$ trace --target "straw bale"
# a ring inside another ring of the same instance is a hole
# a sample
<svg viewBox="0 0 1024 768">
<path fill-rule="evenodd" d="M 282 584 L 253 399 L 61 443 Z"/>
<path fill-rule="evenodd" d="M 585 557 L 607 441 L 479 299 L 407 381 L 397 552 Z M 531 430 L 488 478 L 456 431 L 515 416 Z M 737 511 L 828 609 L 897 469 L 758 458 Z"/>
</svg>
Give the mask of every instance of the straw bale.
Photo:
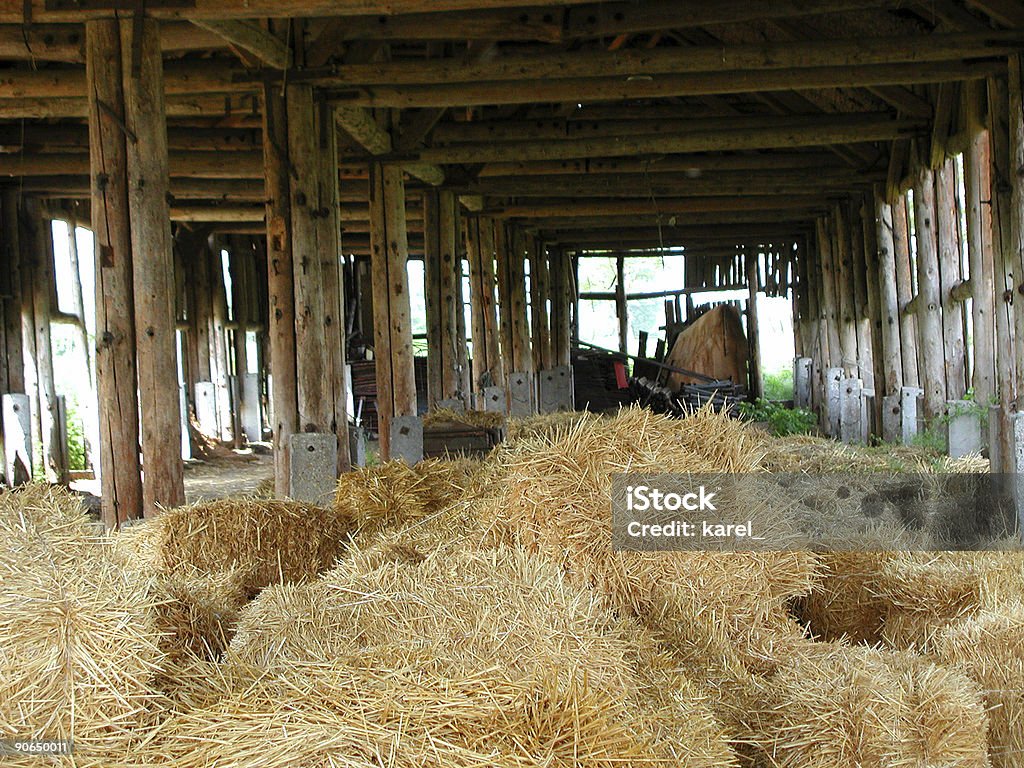
<svg viewBox="0 0 1024 768">
<path fill-rule="evenodd" d="M 989 752 L 993 768 L 1018 768 L 1024 752 L 1024 674 L 1024 604 L 1014 603 L 983 611 L 970 618 L 950 626 L 938 634 L 930 654 L 941 663 L 964 673 L 980 685 L 988 712 L 989 723 Z"/>
<path fill-rule="evenodd" d="M 361 535 L 369 535 L 395 525 L 426 518 L 457 501 L 475 494 L 481 467 L 480 462 L 468 458 L 440 459 L 423 460 L 412 467 L 399 460 L 343 474 L 338 481 L 333 507 L 337 514 L 353 520 Z"/>
<path fill-rule="evenodd" d="M 479 428 L 490 429 L 500 429 L 504 427 L 506 420 L 504 414 L 499 412 L 477 411 L 473 410 L 462 411 L 441 408 L 432 410 L 423 416 L 423 428 L 428 428 L 434 425 L 453 422 Z"/>
<path fill-rule="evenodd" d="M 248 576 L 246 587 L 252 593 L 270 584 L 308 579 L 329 568 L 349 543 L 352 526 L 348 518 L 334 510 L 292 501 L 241 499 L 223 499 L 196 504 L 167 511 L 147 524 L 155 527 L 157 566 L 162 572 L 171 572 L 181 568 L 191 568 L 208 573 L 236 569 Z"/>
<path fill-rule="evenodd" d="M 88 522 L 83 528 L 80 510 L 67 492 L 37 488 L 0 497 L 5 543 L 0 556 L 0 738 L 71 738 L 76 744 L 75 765 L 105 765 L 153 721 L 152 709 L 160 698 L 151 685 L 164 660 L 150 579 L 145 573 L 127 567 L 109 556 L 108 547 L 89 536 Z"/>
<path fill-rule="evenodd" d="M 783 768 L 830 768 L 847 765 L 882 766 L 941 765 L 962 768 L 984 768 L 987 764 L 985 735 L 987 723 L 979 692 L 962 676 L 909 654 L 897 655 L 872 648 L 808 642 L 770 679 L 762 681 L 762 700 L 749 716 L 750 738 L 769 764 Z"/>
<path fill-rule="evenodd" d="M 218 701 L 186 709 L 163 724 L 158 738 L 141 753 L 155 765 L 216 766 L 229 759 L 232 766 L 280 765 L 509 766 L 616 766 L 627 764 L 706 767 L 735 765 L 728 745 L 703 696 L 638 627 L 611 614 L 592 592 L 572 586 L 553 565 L 520 549 L 475 550 L 455 537 L 428 552 L 396 554 L 394 541 L 375 541 L 355 549 L 334 569 L 313 582 L 269 587 L 244 612 L 219 678 L 211 683 L 224 693 Z"/>
</svg>

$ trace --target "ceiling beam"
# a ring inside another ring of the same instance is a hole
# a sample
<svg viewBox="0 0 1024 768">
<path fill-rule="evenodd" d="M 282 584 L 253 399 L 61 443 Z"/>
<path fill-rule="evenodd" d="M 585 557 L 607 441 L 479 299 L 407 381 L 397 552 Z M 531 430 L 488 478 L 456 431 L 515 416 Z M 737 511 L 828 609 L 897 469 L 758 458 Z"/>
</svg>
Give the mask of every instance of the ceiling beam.
<svg viewBox="0 0 1024 768">
<path fill-rule="evenodd" d="M 391 152 L 393 144 L 390 134 L 380 127 L 370 112 L 364 109 L 348 107 L 340 107 L 335 110 L 335 117 L 339 126 L 372 155 L 385 155 Z M 403 164 L 403 168 L 411 175 L 433 186 L 441 185 L 445 179 L 444 171 L 440 167 L 427 163 L 417 163 Z"/>
<path fill-rule="evenodd" d="M 556 176 L 587 174 L 638 174 L 675 173 L 693 177 L 705 172 L 819 169 L 835 169 L 835 158 L 827 152 L 808 151 L 804 152 L 770 152 L 723 155 L 661 155 L 649 158 L 619 157 L 603 157 L 558 161 L 522 161 L 498 162 L 485 165 L 477 178 L 547 175 Z"/>
<path fill-rule="evenodd" d="M 775 42 L 750 45 L 707 45 L 607 51 L 562 51 L 502 57 L 470 63 L 461 58 L 394 61 L 341 65 L 326 73 L 288 73 L 289 80 L 307 80 L 326 87 L 420 85 L 608 77 L 631 78 L 729 71 L 759 71 L 826 67 L 832 69 L 878 65 L 961 61 L 967 59 L 1004 56 L 1024 48 L 1024 32 L 1018 31 L 994 32 L 828 40 Z"/>
<path fill-rule="evenodd" d="M 237 20 L 195 20 L 194 25 L 216 34 L 232 45 L 250 53 L 262 62 L 280 70 L 287 70 L 292 66 L 293 58 L 292 51 L 289 45 L 264 28 L 256 21 L 239 19 Z"/>
<path fill-rule="evenodd" d="M 192 94 L 168 95 L 166 99 L 166 113 L 168 117 L 211 117 L 247 120 L 259 124 L 258 100 L 255 92 L 243 94 Z M 31 96 L 20 98 L 0 99 L 0 119 L 13 119 L 86 118 L 88 114 L 88 101 L 83 95 L 74 97 L 42 98 Z"/>
<path fill-rule="evenodd" d="M 504 206 L 488 213 L 500 218 L 524 218 L 528 219 L 582 217 L 676 216 L 682 214 L 692 214 L 779 211 L 803 211 L 827 208 L 828 201 L 817 195 L 800 195 L 774 196 L 662 198 L 658 199 L 586 200 L 567 198 Z"/>
<path fill-rule="evenodd" d="M 1006 61 L 983 61 L 979 62 L 949 62 L 801 68 L 754 71 L 727 71 L 666 75 L 637 80 L 619 77 L 439 84 L 424 86 L 385 86 L 361 87 L 339 91 L 336 95 L 338 103 L 346 105 L 399 108 L 523 104 L 542 102 L 571 103 L 621 101 L 655 98 L 752 93 L 764 91 L 806 90 L 887 85 L 906 85 L 982 79 L 1006 73 Z"/>
<path fill-rule="evenodd" d="M 54 61 L 70 63 L 84 63 L 84 26 L 80 24 L 34 24 L 27 26 L 20 24 L 0 24 L 0 59 L 17 59 L 37 61 Z M 186 52 L 223 49 L 227 47 L 224 40 L 217 35 L 184 22 L 170 22 L 160 25 L 161 50 L 165 55 Z"/>
<path fill-rule="evenodd" d="M 768 120 L 760 130 L 706 131 L 693 131 L 675 135 L 611 137 L 562 141 L 536 141 L 468 144 L 449 147 L 427 148 L 406 158 L 396 158 L 391 162 L 450 163 L 463 164 L 577 159 L 581 158 L 646 155 L 804 147 L 863 142 L 887 141 L 921 134 L 928 126 L 923 122 L 900 120 L 878 120 L 870 123 L 860 119 L 848 121 L 844 117 L 822 115 L 814 125 L 774 128 Z"/>
</svg>

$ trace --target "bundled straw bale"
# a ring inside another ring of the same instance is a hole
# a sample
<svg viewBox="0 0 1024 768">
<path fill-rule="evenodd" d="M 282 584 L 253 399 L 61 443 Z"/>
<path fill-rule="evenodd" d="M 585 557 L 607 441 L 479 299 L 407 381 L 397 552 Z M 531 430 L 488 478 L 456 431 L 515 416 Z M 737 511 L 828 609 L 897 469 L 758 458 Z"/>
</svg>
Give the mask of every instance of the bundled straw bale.
<svg viewBox="0 0 1024 768">
<path fill-rule="evenodd" d="M 405 522 L 427 518 L 449 505 L 474 493 L 481 464 L 471 459 L 430 459 L 422 461 L 411 467 L 399 460 L 343 474 L 339 479 L 333 506 L 337 515 L 352 518 L 361 535 L 368 535 Z"/>
<path fill-rule="evenodd" d="M 485 766 L 619 766 L 625 764 L 676 766 L 727 766 L 735 764 L 720 729 L 701 695 L 639 629 L 609 613 L 591 592 L 571 586 L 555 567 L 519 549 L 476 550 L 454 537 L 425 553 L 395 552 L 396 542 L 378 541 L 356 550 L 314 583 L 269 587 L 245 610 L 224 666 L 220 700 L 187 709 L 163 724 L 160 737 L 142 753 L 155 764 L 179 766 L 288 764 L 304 765 Z"/>
<path fill-rule="evenodd" d="M 935 640 L 931 655 L 944 665 L 959 670 L 975 681 L 982 689 L 989 716 L 989 751 L 993 768 L 1018 768 L 1024 755 L 1024 623 L 1024 606 L 1018 603 L 984 611 L 971 618 L 950 626 L 941 632 Z"/>
<path fill-rule="evenodd" d="M 706 410 L 676 421 L 639 409 L 626 409 L 613 418 L 581 420 L 497 450 L 491 459 L 502 467 L 503 479 L 480 509 L 481 518 L 508 528 L 521 543 L 560 564 L 571 578 L 607 597 L 617 608 L 627 610 L 674 640 L 700 643 L 705 634 L 690 632 L 698 613 L 708 625 L 723 627 L 731 644 L 752 668 L 771 665 L 779 639 L 794 638 L 785 615 L 788 600 L 809 591 L 815 580 L 817 556 L 806 552 L 766 551 L 731 553 L 703 552 L 670 552 L 644 553 L 611 550 L 610 474 L 614 472 L 732 472 L 754 470 L 761 455 L 757 440 L 748 426 Z M 778 505 L 770 498 L 747 498 L 740 500 L 772 544 L 792 542 L 793 533 Z M 723 655 L 710 646 L 684 649 L 696 657 Z M 773 631 L 781 625 L 787 628 L 780 636 Z"/>
<path fill-rule="evenodd" d="M 985 735 L 987 723 L 979 692 L 960 674 L 942 669 L 911 654 L 895 655 L 877 649 L 808 642 L 794 653 L 772 678 L 762 681 L 762 700 L 749 716 L 750 738 L 770 764 L 784 768 L 833 768 L 837 766 L 884 766 L 939 765 L 963 768 L 984 768 L 987 764 Z"/>
<path fill-rule="evenodd" d="M 246 589 L 253 593 L 265 586 L 283 581 L 297 581 L 310 578 L 330 568 L 349 542 L 352 527 L 348 517 L 333 510 L 291 501 L 240 499 L 223 499 L 169 510 L 145 525 L 154 527 L 148 535 L 154 536 L 153 551 L 157 568 L 168 573 L 182 568 L 211 573 L 234 569 L 247 575 Z"/>
<path fill-rule="evenodd" d="M 0 555 L 0 709 L 0 739 L 57 738 L 75 741 L 77 765 L 106 765 L 153 719 L 150 710 L 158 699 L 151 684 L 163 661 L 151 587 L 146 574 L 126 567 L 112 558 L 104 545 L 92 539 L 82 510 L 65 491 L 33 488 L 0 496 L 0 526 L 5 540 Z"/>
</svg>

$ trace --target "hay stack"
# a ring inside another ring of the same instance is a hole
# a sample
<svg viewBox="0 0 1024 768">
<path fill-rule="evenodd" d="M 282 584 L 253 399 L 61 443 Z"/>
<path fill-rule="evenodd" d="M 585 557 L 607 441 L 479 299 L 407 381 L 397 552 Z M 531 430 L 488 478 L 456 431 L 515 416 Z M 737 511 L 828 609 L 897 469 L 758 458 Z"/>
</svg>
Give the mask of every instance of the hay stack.
<svg viewBox="0 0 1024 768">
<path fill-rule="evenodd" d="M 1024 751 L 1024 609 L 1020 603 L 984 611 L 971 618 L 948 627 L 936 637 L 931 655 L 941 663 L 964 673 L 974 680 L 982 690 L 989 717 L 989 750 L 993 768 L 1018 768 Z"/>
<path fill-rule="evenodd" d="M 427 553 L 395 551 L 396 542 L 375 542 L 352 552 L 339 566 L 312 583 L 267 588 L 245 611 L 225 662 L 221 700 L 190 709 L 164 723 L 158 739 L 139 756 L 157 765 L 208 766 L 228 759 L 233 766 L 291 765 L 498 766 L 587 766 L 612 768 L 623 765 L 728 766 L 735 764 L 720 730 L 702 697 L 637 628 L 607 612 L 593 594 L 569 585 L 556 567 L 519 549 L 476 551 L 456 536 Z"/>
<path fill-rule="evenodd" d="M 440 424 L 450 423 L 463 424 L 469 426 L 486 429 L 500 429 L 504 427 L 506 422 L 504 414 L 499 412 L 477 411 L 472 410 L 466 411 L 457 411 L 445 408 L 439 408 L 429 411 L 423 418 L 423 425 L 425 429 Z"/>
<path fill-rule="evenodd" d="M 723 554 L 711 552 L 618 552 L 611 549 L 610 474 L 614 472 L 731 472 L 755 470 L 760 458 L 759 442 L 747 426 L 706 409 L 683 420 L 673 420 L 639 409 L 626 409 L 611 419 L 586 418 L 498 449 L 492 460 L 501 467 L 503 478 L 480 509 L 481 519 L 506 528 L 514 538 L 560 565 L 574 582 L 594 588 L 620 610 L 625 610 L 676 641 L 687 658 L 730 656 L 726 650 L 703 646 L 707 635 L 690 631 L 697 621 L 726 629 L 728 640 L 750 668 L 770 667 L 780 645 L 803 636 L 787 621 L 786 603 L 809 590 L 815 580 L 816 556 L 805 552 L 764 551 Z M 745 503 L 772 544 L 791 542 L 793 534 L 784 518 L 783 504 L 767 498 L 745 498 Z"/>
<path fill-rule="evenodd" d="M 156 558 L 154 566 L 166 574 L 185 568 L 212 574 L 233 569 L 246 575 L 245 590 L 253 593 L 270 584 L 308 579 L 330 568 L 349 543 L 352 526 L 347 518 L 333 510 L 290 501 L 243 499 L 210 501 L 170 510 L 145 525 L 153 528 L 146 534 L 139 534 L 143 539 L 152 535 L 153 540 L 141 546 Z"/>
<path fill-rule="evenodd" d="M 985 736 L 987 724 L 979 692 L 962 676 L 909 654 L 896 655 L 870 648 L 808 642 L 783 664 L 773 678 L 763 682 L 763 699 L 750 715 L 751 740 L 769 764 L 783 768 L 833 768 L 837 766 L 875 766 L 938 765 L 962 768 L 983 768 L 987 765 Z"/>
<path fill-rule="evenodd" d="M 337 515 L 350 518 L 361 535 L 367 536 L 409 521 L 423 520 L 452 504 L 475 494 L 481 465 L 478 461 L 464 458 L 452 459 L 427 459 L 411 467 L 399 460 L 343 474 L 339 479 L 334 500 L 334 510 Z"/>
<path fill-rule="evenodd" d="M 91 529 L 83 510 L 66 491 L 33 488 L 0 495 L 0 523 L 5 541 L 0 559 L 0 738 L 47 738 L 74 739 L 77 765 L 109 765 L 141 731 L 152 723 L 151 707 L 159 700 L 151 685 L 163 662 L 149 577 L 110 558 L 106 547 L 90 537 Z"/>
</svg>

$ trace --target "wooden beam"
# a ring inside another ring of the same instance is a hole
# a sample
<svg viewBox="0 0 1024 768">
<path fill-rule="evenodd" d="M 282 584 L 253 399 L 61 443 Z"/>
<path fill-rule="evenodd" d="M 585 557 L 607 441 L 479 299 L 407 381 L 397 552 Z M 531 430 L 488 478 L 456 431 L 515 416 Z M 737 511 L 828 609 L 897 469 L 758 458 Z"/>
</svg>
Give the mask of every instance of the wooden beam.
<svg viewBox="0 0 1024 768">
<path fill-rule="evenodd" d="M 223 93 L 256 92 L 259 86 L 255 82 L 239 80 L 238 76 L 245 72 L 235 64 L 206 61 L 199 64 L 189 62 L 175 61 L 166 63 L 164 69 L 166 94 L 192 96 L 203 93 Z M 68 69 L 6 70 L 0 81 L 0 99 L 39 98 L 82 98 L 87 96 L 85 71 L 81 68 Z"/>
<path fill-rule="evenodd" d="M 620 217 L 624 216 L 665 215 L 739 211 L 744 212 L 794 210 L 811 210 L 827 204 L 827 200 L 813 195 L 793 195 L 780 198 L 775 196 L 732 198 L 724 197 L 665 198 L 656 200 L 628 199 L 610 201 L 592 200 L 559 199 L 543 202 L 505 206 L 496 214 L 503 218 L 524 218 L 537 219 L 576 216 L 597 216 Z"/>
<path fill-rule="evenodd" d="M 893 235 L 893 209 L 880 192 L 874 196 L 878 278 L 879 288 L 881 335 L 882 347 L 878 352 L 883 362 L 883 377 L 884 387 L 881 394 L 898 395 L 903 385 L 902 353 L 900 339 L 899 309 L 896 282 L 895 249 Z M 876 390 L 876 398 L 881 395 Z"/>
<path fill-rule="evenodd" d="M 826 146 L 836 144 L 892 140 L 912 136 L 925 129 L 925 124 L 916 121 L 881 119 L 871 122 L 860 119 L 848 120 L 841 116 L 822 116 L 821 120 L 812 125 L 789 128 L 775 128 L 769 124 L 759 130 L 688 132 L 672 135 L 597 138 L 570 141 L 485 143 L 426 149 L 392 162 L 461 163 L 481 163 L 524 162 L 646 155 Z"/>
<path fill-rule="evenodd" d="M 427 295 L 426 300 L 428 343 L 428 399 L 432 406 L 441 401 L 455 399 L 465 403 L 468 393 L 462 388 L 463 372 L 467 365 L 464 325 L 460 338 L 459 328 L 465 323 L 461 297 L 462 270 L 459 249 L 459 212 L 454 193 L 445 191 L 427 191 L 424 196 L 424 259 Z"/>
<path fill-rule="evenodd" d="M 96 369 L 99 410 L 102 519 L 107 528 L 115 528 L 127 520 L 143 517 L 143 500 L 139 448 L 138 393 L 135 342 L 135 317 L 132 281 L 131 241 L 128 204 L 127 151 L 124 134 L 119 124 L 123 121 L 124 103 L 121 67 L 121 45 L 118 21 L 89 22 L 86 29 L 88 79 L 91 85 L 89 125 L 92 166 L 92 227 L 95 242 L 96 296 Z"/>
<path fill-rule="evenodd" d="M 914 187 L 915 228 L 917 245 L 917 264 L 918 282 L 917 315 L 920 346 L 924 368 L 921 372 L 921 385 L 924 390 L 924 410 L 927 421 L 931 424 L 945 412 L 946 389 L 941 311 L 940 283 L 934 184 L 934 175 L 930 169 L 919 170 Z"/>
<path fill-rule="evenodd" d="M 950 157 L 935 172 L 936 227 L 937 233 L 939 268 L 946 389 L 946 399 L 951 400 L 962 399 L 967 392 L 967 359 L 966 355 L 964 317 L 962 309 L 953 298 L 953 289 L 962 283 L 963 277 L 961 270 L 962 258 L 959 227 L 960 223 L 959 206 L 956 194 L 956 173 L 954 160 Z"/>
<path fill-rule="evenodd" d="M 173 173 L 177 176 L 212 179 L 235 178 L 262 179 L 262 165 L 260 156 L 254 152 L 201 152 L 178 151 L 169 153 L 169 160 Z M 27 176 L 74 175 L 87 174 L 89 170 L 89 155 L 85 153 L 56 152 L 25 155 L 0 154 L 0 176 Z"/>
<path fill-rule="evenodd" d="M 259 121 L 259 115 L 255 108 L 256 99 L 254 94 L 246 92 L 231 94 L 185 94 L 168 96 L 166 100 L 166 112 L 168 117 L 219 117 L 232 120 Z M 58 98 L 29 96 L 21 98 L 0 99 L 0 119 L 56 118 L 86 118 L 88 110 L 88 102 L 84 96 Z"/>
<path fill-rule="evenodd" d="M 746 93 L 834 88 L 853 88 L 884 85 L 908 85 L 979 79 L 1005 72 L 1005 63 L 1001 61 L 978 61 L 797 68 L 771 70 L 735 71 L 730 70 L 683 74 L 667 74 L 643 80 L 632 80 L 622 76 L 598 78 L 555 79 L 539 81 L 512 81 L 400 86 L 382 85 L 344 89 L 337 93 L 337 103 L 352 106 L 407 108 L 527 104 L 542 102 L 578 102 L 631 101 L 636 99 L 718 95 Z M 312 81 L 320 85 L 331 81 L 330 77 Z"/>
<path fill-rule="evenodd" d="M 56 61 L 70 63 L 85 63 L 85 30 L 82 24 L 0 24 L 0 59 L 21 59 L 35 61 Z M 226 47 L 223 40 L 218 36 L 197 28 L 189 23 L 168 22 L 160 26 L 161 48 L 164 54 L 194 51 L 204 51 Z"/>
<path fill-rule="evenodd" d="M 391 136 L 378 125 L 370 112 L 360 108 L 342 106 L 335 109 L 335 117 L 340 127 L 350 135 L 372 155 L 386 155 L 392 151 L 393 144 Z M 402 164 L 405 171 L 428 184 L 438 186 L 444 182 L 445 176 L 443 169 L 431 164 L 415 163 Z"/>
<path fill-rule="evenodd" d="M 991 403 L 996 396 L 995 301 L 995 278 L 991 199 L 990 145 L 987 130 L 979 129 L 974 134 L 964 158 L 965 203 L 970 282 L 972 286 L 972 318 L 973 370 L 972 384 L 976 401 L 980 403 Z M 973 115 L 976 121 L 983 119 L 982 115 Z"/>
<path fill-rule="evenodd" d="M 967 5 L 981 11 L 998 23 L 1011 27 L 1019 27 L 1024 26 L 1024 5 L 1014 0 L 966 0 Z"/>
<path fill-rule="evenodd" d="M 168 155 L 162 77 L 163 65 L 159 44 L 158 23 L 150 18 L 137 23 L 120 21 L 122 66 L 127 140 L 128 201 L 130 214 L 141 427 L 141 443 L 144 469 L 143 484 L 144 513 L 147 517 L 184 504 L 184 496 L 180 411 L 172 406 L 180 399 L 177 379 L 172 242 L 168 219 Z"/>
<path fill-rule="evenodd" d="M 1019 31 L 1005 32 L 991 31 L 983 34 L 973 33 L 762 43 L 751 45 L 719 46 L 707 45 L 607 51 L 561 51 L 505 56 L 469 63 L 463 57 L 340 65 L 328 73 L 289 73 L 288 78 L 306 79 L 323 87 L 346 88 L 358 86 L 416 86 L 602 78 L 638 79 L 687 74 L 733 72 L 732 78 L 764 71 L 829 69 L 835 78 L 845 68 L 949 62 L 962 66 L 962 60 L 1002 56 L 1018 51 L 1024 44 L 1024 37 Z"/>
<path fill-rule="evenodd" d="M 262 62 L 278 69 L 285 70 L 292 66 L 293 56 L 289 45 L 264 28 L 256 21 L 241 19 L 234 20 L 195 20 L 194 24 L 221 37 L 232 45 L 252 54 Z"/>
<path fill-rule="evenodd" d="M 550 299 L 550 273 L 545 243 L 538 239 L 529 253 L 530 259 L 531 334 L 533 357 L 535 370 L 540 371 L 548 370 L 553 367 L 553 360 L 548 303 Z"/>
</svg>

